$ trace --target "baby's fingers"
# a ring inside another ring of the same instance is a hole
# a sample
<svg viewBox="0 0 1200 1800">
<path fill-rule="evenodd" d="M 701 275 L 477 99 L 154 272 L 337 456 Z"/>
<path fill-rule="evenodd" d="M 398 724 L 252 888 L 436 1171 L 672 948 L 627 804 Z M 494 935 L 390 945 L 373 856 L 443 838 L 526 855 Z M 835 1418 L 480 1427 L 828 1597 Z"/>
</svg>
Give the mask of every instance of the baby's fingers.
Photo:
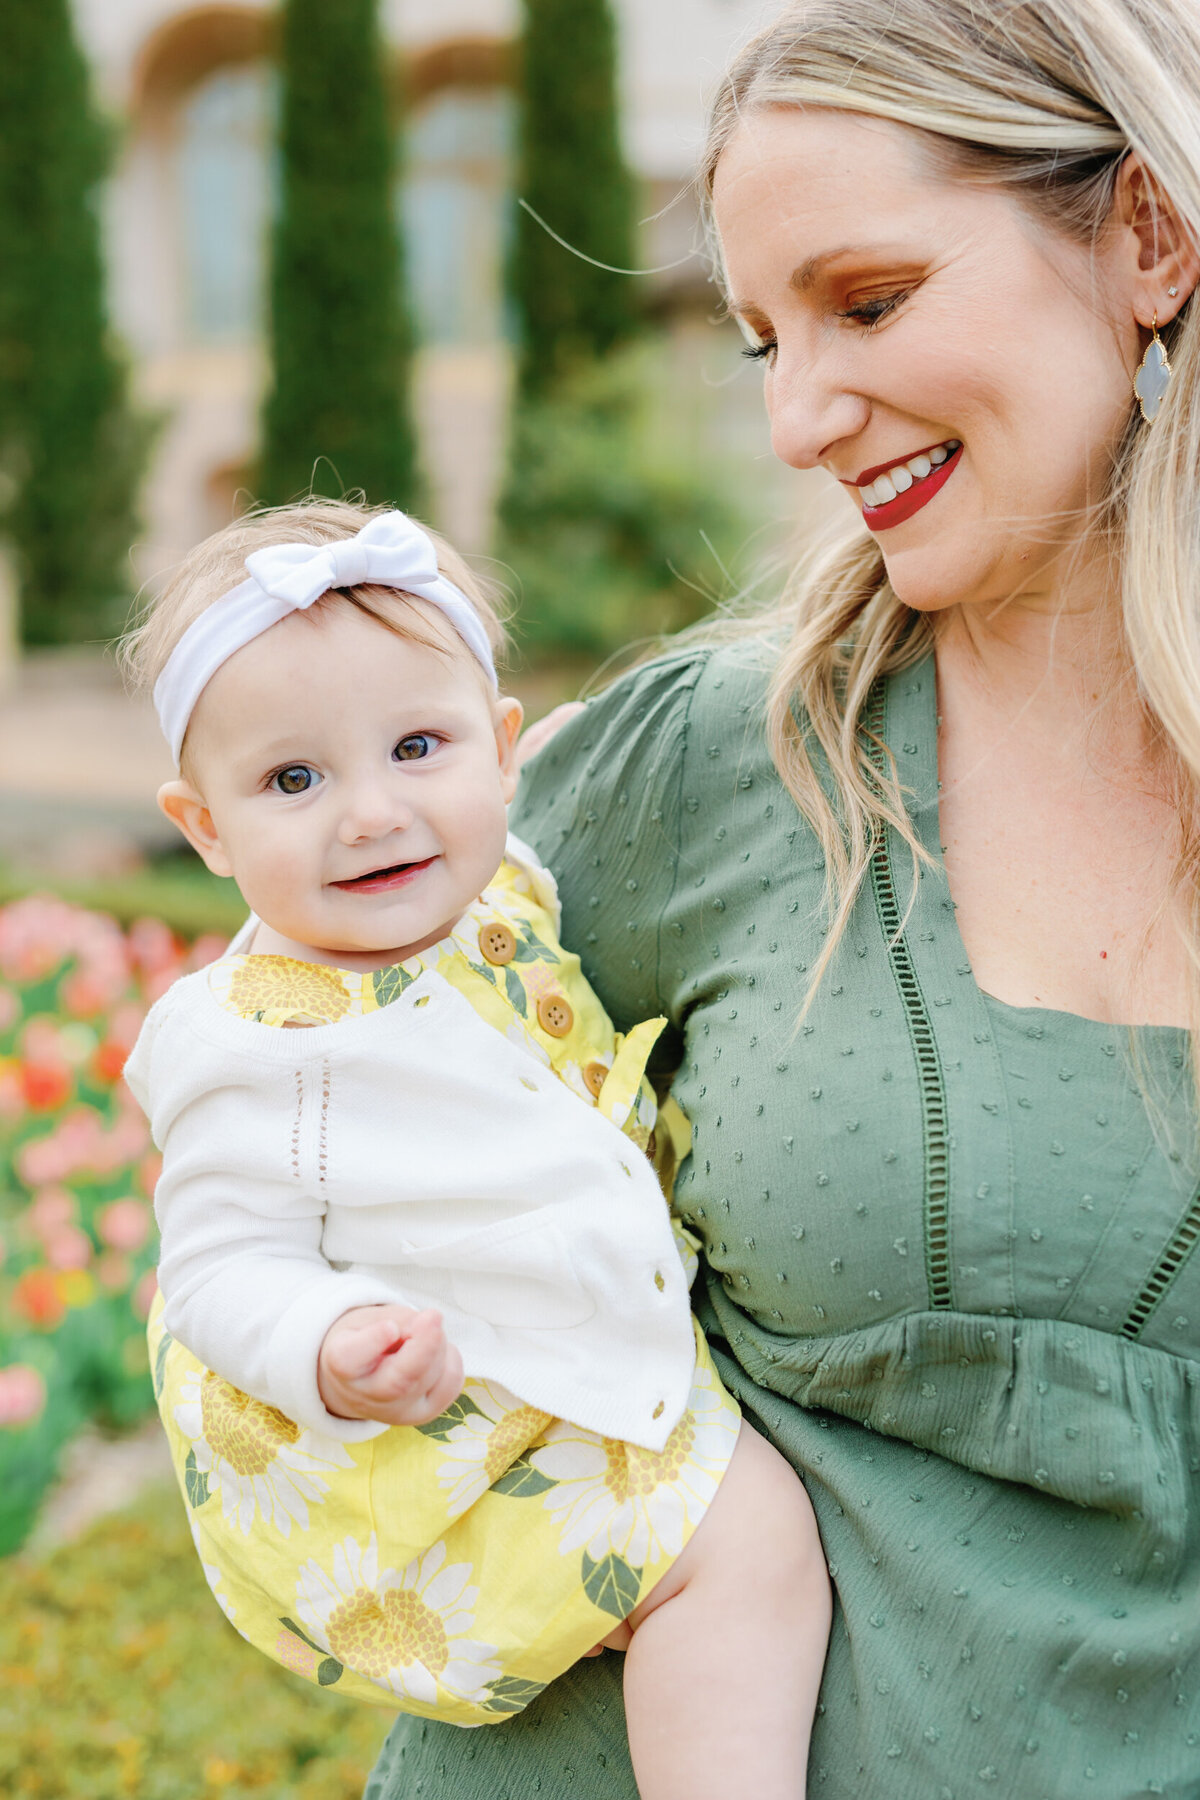
<svg viewBox="0 0 1200 1800">
<path fill-rule="evenodd" d="M 329 1330 L 322 1348 L 322 1356 L 326 1369 L 337 1378 L 354 1382 L 361 1381 L 370 1375 L 384 1358 L 397 1349 L 413 1332 L 422 1330 L 427 1322 L 436 1322 L 440 1329 L 440 1316 L 434 1312 L 415 1313 L 411 1308 L 396 1305 L 378 1305 L 353 1310 L 339 1318 Z"/>
<path fill-rule="evenodd" d="M 389 1365 L 406 1365 L 388 1367 L 390 1394 L 381 1396 L 373 1406 L 373 1416 L 394 1424 L 419 1425 L 438 1417 L 462 1391 L 463 1367 L 460 1352 L 442 1337 L 436 1346 L 432 1357 L 408 1360 L 409 1345 L 388 1361 Z"/>
<path fill-rule="evenodd" d="M 424 1405 L 428 1410 L 424 1418 L 412 1422 L 423 1423 L 438 1416 L 449 1407 L 462 1391 L 464 1375 L 461 1353 L 454 1345 L 447 1343 L 445 1347 L 445 1355 L 440 1374 L 433 1380 L 424 1397 Z"/>
</svg>

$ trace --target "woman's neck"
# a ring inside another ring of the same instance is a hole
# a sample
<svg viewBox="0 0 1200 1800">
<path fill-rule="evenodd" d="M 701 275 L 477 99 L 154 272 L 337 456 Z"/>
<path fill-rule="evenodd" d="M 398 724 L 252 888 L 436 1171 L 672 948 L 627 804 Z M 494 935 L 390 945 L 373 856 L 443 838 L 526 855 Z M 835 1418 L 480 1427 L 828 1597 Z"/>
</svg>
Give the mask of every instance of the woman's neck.
<svg viewBox="0 0 1200 1800">
<path fill-rule="evenodd" d="M 1141 699 L 1124 632 L 1119 605 L 1108 583 L 1096 582 L 1103 598 L 1091 602 L 1076 592 L 1021 597 L 1000 605 L 960 605 L 934 621 L 940 713 L 973 714 L 979 723 L 1019 729 L 1026 739 L 1044 739 L 1056 762 L 1081 757 L 1110 773 L 1159 762 L 1162 747 Z"/>
</svg>

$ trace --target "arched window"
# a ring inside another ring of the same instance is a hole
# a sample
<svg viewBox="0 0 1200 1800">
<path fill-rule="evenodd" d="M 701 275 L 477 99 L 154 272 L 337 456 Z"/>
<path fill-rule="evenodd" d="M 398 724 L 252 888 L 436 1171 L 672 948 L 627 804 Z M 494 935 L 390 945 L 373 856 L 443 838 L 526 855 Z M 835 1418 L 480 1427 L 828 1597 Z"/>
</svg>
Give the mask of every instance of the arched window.
<svg viewBox="0 0 1200 1800">
<path fill-rule="evenodd" d="M 400 203 L 407 250 L 409 287 L 419 341 L 433 345 L 488 345 L 506 338 L 503 271 L 510 227 L 512 153 L 515 106 L 508 87 L 465 85 L 437 88 L 410 116 Z"/>
<path fill-rule="evenodd" d="M 219 69 L 188 94 L 179 107 L 174 148 L 186 338 L 195 343 L 249 342 L 263 327 L 267 240 L 275 183 L 272 141 L 277 81 L 267 66 L 261 62 Z"/>
</svg>

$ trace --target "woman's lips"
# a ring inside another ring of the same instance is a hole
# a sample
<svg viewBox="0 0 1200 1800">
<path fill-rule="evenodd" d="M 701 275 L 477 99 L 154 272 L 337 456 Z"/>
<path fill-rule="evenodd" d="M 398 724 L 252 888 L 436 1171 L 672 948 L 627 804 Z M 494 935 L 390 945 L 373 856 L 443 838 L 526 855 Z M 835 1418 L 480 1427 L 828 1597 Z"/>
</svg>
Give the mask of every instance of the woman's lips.
<svg viewBox="0 0 1200 1800">
<path fill-rule="evenodd" d="M 421 861 L 396 865 L 375 871 L 361 877 L 332 883 L 333 887 L 347 893 L 378 893 L 403 887 L 429 868 L 436 858 L 432 856 Z"/>
<path fill-rule="evenodd" d="M 956 467 L 961 457 L 963 447 L 961 442 L 947 459 L 927 476 L 916 482 L 906 491 L 897 495 L 893 500 L 877 506 L 862 504 L 863 519 L 873 533 L 897 526 L 910 518 L 940 491 Z"/>
</svg>

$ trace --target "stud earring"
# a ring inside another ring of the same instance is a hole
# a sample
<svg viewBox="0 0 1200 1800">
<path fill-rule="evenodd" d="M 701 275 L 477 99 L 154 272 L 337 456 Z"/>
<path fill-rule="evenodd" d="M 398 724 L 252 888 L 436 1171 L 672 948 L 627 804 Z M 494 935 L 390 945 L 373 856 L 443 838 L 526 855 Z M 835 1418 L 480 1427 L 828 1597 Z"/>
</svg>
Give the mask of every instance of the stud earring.
<svg viewBox="0 0 1200 1800">
<path fill-rule="evenodd" d="M 1168 287 L 1167 293 L 1169 297 L 1173 298 L 1177 296 L 1178 292 L 1178 288 L 1175 284 Z"/>
<path fill-rule="evenodd" d="M 1168 390 L 1173 372 L 1163 343 L 1157 332 L 1157 312 L 1155 311 L 1152 324 L 1152 338 L 1146 349 L 1134 382 L 1134 392 L 1139 402 L 1142 416 L 1146 422 L 1153 422 Z"/>
</svg>

